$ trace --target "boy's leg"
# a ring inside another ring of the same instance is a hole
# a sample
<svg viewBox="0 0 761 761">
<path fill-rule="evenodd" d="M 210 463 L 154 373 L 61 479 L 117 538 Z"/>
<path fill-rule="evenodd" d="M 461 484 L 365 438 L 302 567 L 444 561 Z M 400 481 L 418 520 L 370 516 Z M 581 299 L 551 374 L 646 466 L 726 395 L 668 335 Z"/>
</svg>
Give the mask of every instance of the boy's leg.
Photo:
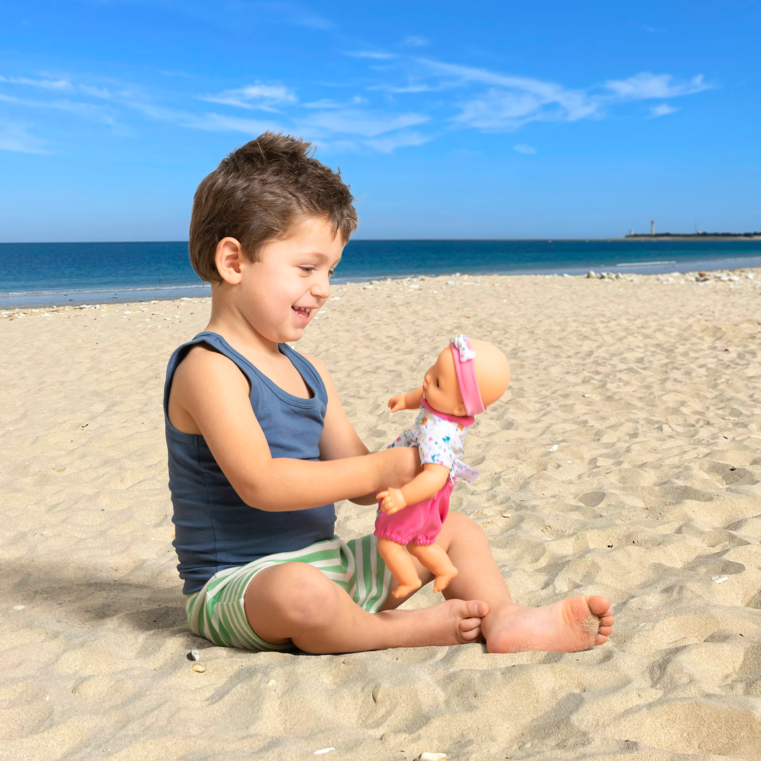
<svg viewBox="0 0 761 761">
<path fill-rule="evenodd" d="M 482 619 L 481 629 L 490 652 L 516 652 L 526 650 L 572 652 L 603 644 L 611 632 L 614 621 L 608 599 L 598 596 L 569 598 L 551 605 L 534 608 L 519 606 L 514 603 L 504 580 L 492 557 L 487 538 L 480 526 L 462 514 L 450 512 L 437 541 L 459 572 L 443 593 L 448 600 L 477 598 L 487 603 L 490 612 Z M 432 580 L 432 575 L 420 566 L 417 570 L 424 585 Z M 389 598 L 382 608 L 390 609 L 404 601 Z"/>
<path fill-rule="evenodd" d="M 333 653 L 404 647 L 465 644 L 481 638 L 480 624 L 489 607 L 481 601 L 450 600 L 423 610 L 405 611 L 389 610 L 372 615 L 359 607 L 343 589 L 323 575 L 318 569 L 304 563 L 293 562 L 269 567 L 257 574 L 248 585 L 244 598 L 246 617 L 252 628 L 260 638 L 273 644 L 285 644 L 291 641 L 302 650 L 312 653 Z"/>
</svg>

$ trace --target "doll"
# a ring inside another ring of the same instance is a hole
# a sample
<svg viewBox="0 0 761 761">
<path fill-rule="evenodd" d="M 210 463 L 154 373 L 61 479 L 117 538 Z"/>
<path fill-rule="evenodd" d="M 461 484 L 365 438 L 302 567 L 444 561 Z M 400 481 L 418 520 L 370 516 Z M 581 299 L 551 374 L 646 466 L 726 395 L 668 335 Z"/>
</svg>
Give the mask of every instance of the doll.
<svg viewBox="0 0 761 761">
<path fill-rule="evenodd" d="M 451 341 L 425 375 L 423 385 L 414 391 L 392 397 L 388 404 L 392 412 L 421 408 L 414 424 L 389 446 L 418 446 L 423 471 L 401 489 L 391 488 L 378 493 L 379 507 L 375 529 L 380 554 L 399 585 L 392 594 L 397 598 L 405 597 L 421 586 L 411 555 L 435 575 L 434 592 L 443 591 L 458 572 L 445 552 L 435 541 L 448 513 L 450 495 L 455 483 L 459 462 L 468 428 L 474 423 L 474 416 L 499 399 L 507 389 L 510 378 L 509 366 L 505 355 L 491 344 L 475 340 L 471 343 L 467 336 L 461 334 Z"/>
</svg>

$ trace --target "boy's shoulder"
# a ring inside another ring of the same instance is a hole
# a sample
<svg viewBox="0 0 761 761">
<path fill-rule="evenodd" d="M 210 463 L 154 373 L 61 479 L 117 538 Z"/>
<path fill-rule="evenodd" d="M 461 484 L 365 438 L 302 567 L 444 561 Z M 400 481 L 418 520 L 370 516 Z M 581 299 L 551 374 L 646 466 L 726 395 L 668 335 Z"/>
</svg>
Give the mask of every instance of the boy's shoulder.
<svg viewBox="0 0 761 761">
<path fill-rule="evenodd" d="M 302 352 L 298 352 L 300 356 L 306 360 L 313 365 L 315 369 L 319 372 L 321 376 L 329 375 L 329 374 L 323 363 L 316 357 L 310 354 Z"/>
<path fill-rule="evenodd" d="M 236 364 L 227 357 L 206 344 L 196 344 L 189 349 L 175 371 L 172 386 L 174 390 L 189 389 L 195 387 L 200 389 L 219 388 L 234 389 L 239 386 L 245 391 L 248 386 L 248 381 Z"/>
<path fill-rule="evenodd" d="M 335 387 L 329 372 L 323 363 L 316 357 L 310 354 L 299 352 L 300 355 L 312 365 L 319 375 L 325 385 L 329 397 L 330 397 L 336 394 Z"/>
</svg>

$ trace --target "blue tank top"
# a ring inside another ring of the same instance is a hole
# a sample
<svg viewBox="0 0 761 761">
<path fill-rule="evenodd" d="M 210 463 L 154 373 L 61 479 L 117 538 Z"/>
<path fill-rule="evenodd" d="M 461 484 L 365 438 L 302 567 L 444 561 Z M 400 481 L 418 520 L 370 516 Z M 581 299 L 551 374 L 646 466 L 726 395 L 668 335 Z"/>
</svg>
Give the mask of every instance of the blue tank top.
<svg viewBox="0 0 761 761">
<path fill-rule="evenodd" d="M 179 432 L 168 420 L 168 402 L 173 376 L 177 367 L 194 345 L 203 343 L 232 360 L 248 379 L 251 385 L 250 400 L 255 415 L 266 437 L 272 457 L 317 460 L 327 406 L 327 393 L 320 375 L 308 361 L 285 344 L 280 344 L 279 349 L 294 365 L 311 391 L 312 399 L 301 399 L 282 390 L 216 333 L 203 332 L 176 350 L 169 361 L 164 392 L 164 406 L 169 478 L 175 528 L 174 546 L 179 560 L 179 575 L 184 581 L 183 593 L 190 594 L 200 590 L 213 575 L 226 568 L 243 565 L 270 554 L 300 550 L 316 542 L 333 538 L 335 517 L 334 504 L 303 510 L 283 512 L 269 512 L 247 505 L 238 495 L 216 462 L 203 436 Z"/>
</svg>

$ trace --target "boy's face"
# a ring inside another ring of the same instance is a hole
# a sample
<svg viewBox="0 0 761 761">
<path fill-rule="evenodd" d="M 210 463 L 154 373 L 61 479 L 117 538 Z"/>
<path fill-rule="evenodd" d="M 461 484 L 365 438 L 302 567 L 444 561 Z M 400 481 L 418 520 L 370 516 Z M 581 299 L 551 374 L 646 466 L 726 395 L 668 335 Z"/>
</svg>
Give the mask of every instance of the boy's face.
<svg viewBox="0 0 761 761">
<path fill-rule="evenodd" d="M 330 295 L 330 278 L 341 257 L 344 244 L 339 234 L 334 236 L 333 229 L 327 221 L 319 218 L 310 218 L 298 226 L 287 238 L 270 242 L 261 248 L 257 262 L 243 262 L 241 268 L 243 286 L 241 310 L 253 328 L 265 339 L 279 343 L 297 341 L 303 336 L 304 330 Z"/>
<path fill-rule="evenodd" d="M 433 409 L 443 413 L 461 416 L 467 415 L 460 391 L 454 361 L 450 347 L 448 345 L 440 354 L 435 364 L 426 372 L 423 384 L 424 397 Z"/>
</svg>

